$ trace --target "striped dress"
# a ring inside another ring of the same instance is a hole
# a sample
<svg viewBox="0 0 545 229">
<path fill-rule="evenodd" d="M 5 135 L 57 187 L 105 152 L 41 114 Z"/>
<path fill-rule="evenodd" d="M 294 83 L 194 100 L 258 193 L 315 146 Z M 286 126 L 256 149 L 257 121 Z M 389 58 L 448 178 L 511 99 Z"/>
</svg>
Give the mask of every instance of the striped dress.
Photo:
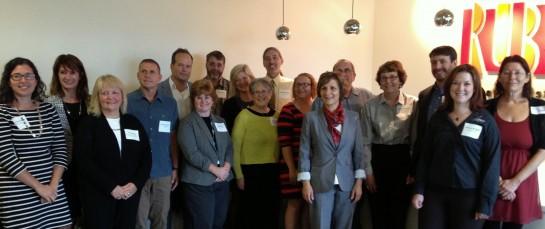
<svg viewBox="0 0 545 229">
<path fill-rule="evenodd" d="M 14 178 L 17 175 L 26 170 L 42 184 L 48 184 L 51 178 L 54 165 L 59 165 L 66 168 L 67 162 L 66 146 L 62 128 L 58 115 L 52 105 L 48 103 L 41 103 L 37 110 L 18 111 L 7 105 L 0 103 L 0 227 L 9 228 L 56 228 L 68 225 L 71 223 L 67 202 L 62 181 L 59 183 L 56 200 L 52 204 L 41 203 L 40 197 L 33 189 Z M 31 128 L 18 129 L 12 119 L 21 115 L 25 116 Z"/>
<path fill-rule="evenodd" d="M 279 116 L 277 124 L 278 136 L 280 147 L 291 147 L 292 151 L 292 159 L 293 157 L 296 169 L 298 165 L 300 137 L 304 114 L 296 108 L 296 107 L 292 101 L 283 107 Z M 296 184 L 292 184 L 289 179 L 289 171 L 287 165 L 282 155 L 279 162 L 280 164 L 280 171 L 281 193 L 283 198 L 302 198 L 301 189 L 301 185 L 298 181 Z"/>
</svg>

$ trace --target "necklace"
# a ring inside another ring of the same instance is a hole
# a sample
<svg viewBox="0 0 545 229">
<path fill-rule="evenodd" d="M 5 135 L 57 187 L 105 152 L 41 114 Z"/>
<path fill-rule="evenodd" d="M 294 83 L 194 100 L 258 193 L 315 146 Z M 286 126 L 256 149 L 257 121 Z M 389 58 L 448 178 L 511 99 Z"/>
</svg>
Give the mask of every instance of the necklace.
<svg viewBox="0 0 545 229">
<path fill-rule="evenodd" d="M 65 103 L 63 102 L 64 107 L 66 112 L 68 115 L 68 116 L 72 117 L 72 113 L 74 113 L 68 108 L 70 107 L 66 104 L 69 104 L 74 105 L 71 103 Z M 82 110 L 82 103 L 80 103 L 82 102 L 78 103 L 77 115 L 80 116 L 81 116 L 83 108 Z"/>
<path fill-rule="evenodd" d="M 14 107 L 16 111 L 18 116 L 22 116 L 23 116 L 25 120 L 27 120 L 26 122 L 28 125 L 29 126 L 25 129 L 30 132 L 30 133 L 34 138 L 39 137 L 42 135 L 43 129 L 43 125 L 40 110 L 39 104 L 37 107 L 38 116 L 39 124 L 39 133 L 37 134 L 32 131 L 30 123 L 28 121 L 24 115 L 22 115 L 17 107 L 18 103 L 16 101 L 14 104 Z M 34 105 L 36 105 L 34 101 L 31 103 Z"/>
</svg>

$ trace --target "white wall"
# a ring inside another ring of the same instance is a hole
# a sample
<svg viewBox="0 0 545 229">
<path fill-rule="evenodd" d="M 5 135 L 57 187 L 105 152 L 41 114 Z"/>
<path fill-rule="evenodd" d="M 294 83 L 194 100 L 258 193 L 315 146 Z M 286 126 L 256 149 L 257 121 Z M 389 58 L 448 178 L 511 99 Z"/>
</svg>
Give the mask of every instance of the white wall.
<svg viewBox="0 0 545 229">
<path fill-rule="evenodd" d="M 73 53 L 83 60 L 92 82 L 100 74 L 111 73 L 120 77 L 134 89 L 137 85 L 135 75 L 137 64 L 142 58 L 154 58 L 160 62 L 164 78 L 169 76 L 170 55 L 178 47 L 188 48 L 195 58 L 192 80 L 204 76 L 204 58 L 207 53 L 216 49 L 220 50 L 228 57 L 224 77 L 228 78 L 229 71 L 235 64 L 248 63 L 256 76 L 264 76 L 265 72 L 261 59 L 262 51 L 269 46 L 276 46 L 282 51 L 285 60 L 283 68 L 285 74 L 291 78 L 302 72 L 308 72 L 318 77 L 320 73 L 330 69 L 337 59 L 346 58 L 353 60 L 360 76 L 356 83 L 361 86 L 370 87 L 371 81 L 364 76 L 371 75 L 374 8 L 374 0 L 357 1 L 355 15 L 363 24 L 362 32 L 357 36 L 346 36 L 341 28 L 350 15 L 351 1 L 306 0 L 286 1 L 286 25 L 292 30 L 292 38 L 288 41 L 277 41 L 274 34 L 282 22 L 282 0 L 260 0 L 118 0 L 114 1 L 106 0 L 54 0 L 46 1 L 24 0 L 0 0 L 0 27 L 3 31 L 0 41 L 0 61 L 2 65 L 15 56 L 27 57 L 34 61 L 46 82 L 50 82 L 51 68 L 56 56 L 62 53 Z"/>
</svg>

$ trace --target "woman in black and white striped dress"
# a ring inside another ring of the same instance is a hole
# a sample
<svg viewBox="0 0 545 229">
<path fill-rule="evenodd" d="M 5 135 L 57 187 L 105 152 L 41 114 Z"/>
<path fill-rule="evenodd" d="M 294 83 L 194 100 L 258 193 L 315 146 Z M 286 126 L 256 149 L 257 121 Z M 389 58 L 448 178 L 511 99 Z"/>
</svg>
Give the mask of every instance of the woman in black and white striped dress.
<svg viewBox="0 0 545 229">
<path fill-rule="evenodd" d="M 70 228 L 71 222 L 61 177 L 66 167 L 67 161 L 66 145 L 61 124 L 57 113 L 51 104 L 41 102 L 44 94 L 45 85 L 40 79 L 37 69 L 30 60 L 22 58 L 15 58 L 5 65 L 0 84 L 0 223 L 5 228 Z"/>
</svg>

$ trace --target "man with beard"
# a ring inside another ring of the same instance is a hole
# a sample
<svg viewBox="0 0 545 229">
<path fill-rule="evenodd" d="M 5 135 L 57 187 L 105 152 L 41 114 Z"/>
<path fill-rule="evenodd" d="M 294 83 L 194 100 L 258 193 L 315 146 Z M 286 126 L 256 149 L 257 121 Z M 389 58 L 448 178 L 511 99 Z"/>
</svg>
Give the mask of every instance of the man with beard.
<svg viewBox="0 0 545 229">
<path fill-rule="evenodd" d="M 419 93 L 416 111 L 416 117 L 414 121 L 411 139 L 414 141 L 412 152 L 412 168 L 409 174 L 414 175 L 415 169 L 423 143 L 423 139 L 426 131 L 427 124 L 431 117 L 442 103 L 444 95 L 443 88 L 444 83 L 448 76 L 451 70 L 457 66 L 457 54 L 455 49 L 450 46 L 439 46 L 432 50 L 429 55 L 432 73 L 435 79 L 435 83 Z"/>
<path fill-rule="evenodd" d="M 222 77 L 223 72 L 225 67 L 225 57 L 223 53 L 217 50 L 211 52 L 206 55 L 206 67 L 207 75 L 203 78 L 210 80 L 213 84 L 216 92 L 217 98 L 215 102 L 215 106 L 213 110 L 213 114 L 217 115 L 221 115 L 221 110 L 223 106 L 224 101 L 228 98 L 229 94 L 229 89 L 230 81 Z"/>
</svg>

